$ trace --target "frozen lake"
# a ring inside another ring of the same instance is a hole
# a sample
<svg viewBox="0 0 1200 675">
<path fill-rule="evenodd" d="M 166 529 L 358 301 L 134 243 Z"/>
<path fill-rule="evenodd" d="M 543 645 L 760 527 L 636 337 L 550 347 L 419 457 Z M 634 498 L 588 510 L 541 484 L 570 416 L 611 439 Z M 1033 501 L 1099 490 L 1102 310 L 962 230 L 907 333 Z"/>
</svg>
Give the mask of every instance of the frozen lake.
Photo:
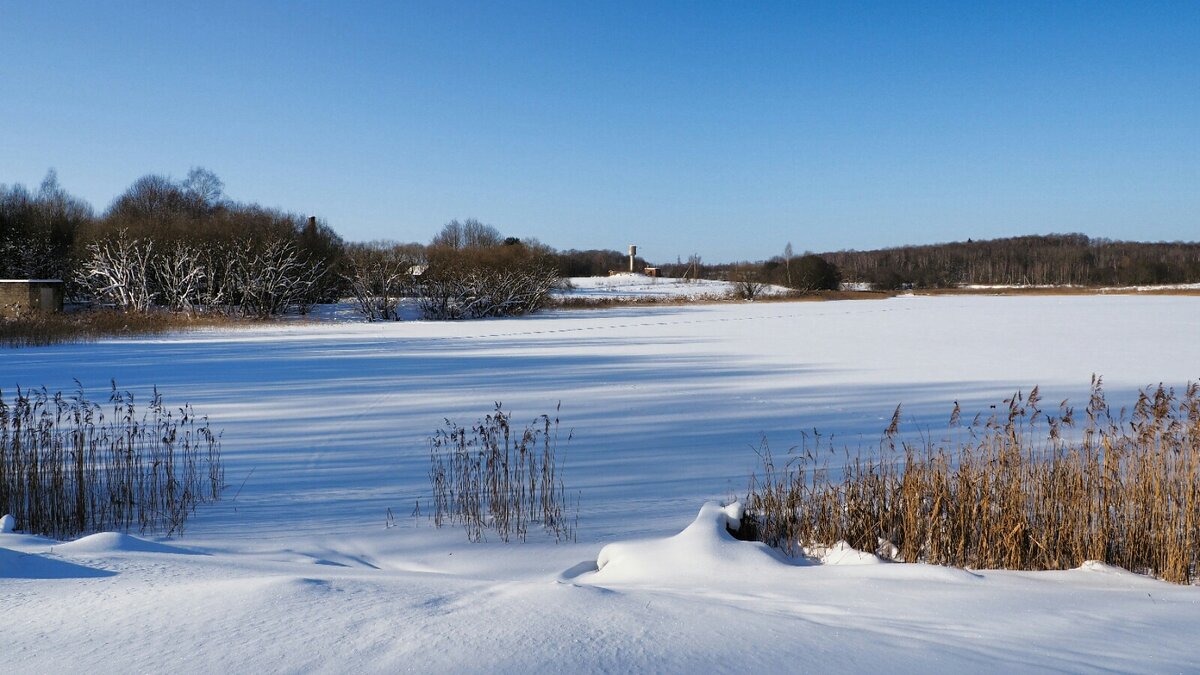
<svg viewBox="0 0 1200 675">
<path fill-rule="evenodd" d="M 0 602 L 9 612 L 5 670 L 162 670 L 199 640 L 226 640 L 229 662 L 204 652 L 195 670 L 262 667 L 285 670 L 412 669 L 548 670 L 835 666 L 838 654 L 856 651 L 850 670 L 876 665 L 902 671 L 948 667 L 1173 670 L 1193 666 L 1200 657 L 1191 636 L 1200 625 L 1200 592 L 1113 572 L 995 573 L 965 582 L 938 567 L 888 565 L 869 574 L 816 567 L 765 571 L 770 586 L 714 583 L 690 591 L 634 590 L 561 576 L 612 540 L 673 535 L 690 523 L 704 502 L 741 496 L 763 437 L 780 453 L 816 429 L 839 446 L 874 446 L 898 403 L 908 429 L 942 433 L 955 400 L 967 418 L 1015 392 L 1039 385 L 1047 406 L 1066 398 L 1083 407 L 1092 373 L 1102 375 L 1113 407 L 1131 404 L 1137 388 L 1162 382 L 1179 388 L 1200 377 L 1200 303 L 1192 297 L 957 297 L 828 302 L 780 302 L 560 311 L 524 318 L 462 323 L 291 322 L 254 328 L 5 351 L 0 379 L 6 394 L 16 385 L 72 390 L 78 378 L 93 399 L 102 400 L 112 379 L 144 400 L 156 384 L 169 405 L 189 402 L 223 432 L 227 498 L 198 512 L 179 543 L 213 555 L 183 557 L 126 550 L 115 543 L 100 552 L 48 554 L 55 560 L 118 573 L 101 579 L 0 579 Z M 416 500 L 428 496 L 428 438 L 447 418 L 470 425 L 498 403 L 523 422 L 561 406 L 566 487 L 580 498 L 579 544 L 469 545 L 461 533 L 407 517 Z M 272 647 L 257 644 L 250 625 L 261 625 L 278 645 L 293 645 L 294 660 L 266 663 Z M 518 638 L 549 641 L 498 661 L 486 661 L 488 649 Z M 0 547 L 43 555 L 49 544 L 0 534 Z M 761 632 L 794 642 L 743 654 Z M 1125 652 L 1158 653 L 1164 663 L 1124 658 Z M 129 625 L 90 625 L 112 611 Z M 330 626 L 307 625 L 302 616 L 326 617 Z M 389 507 L 401 526 L 383 529 Z M 46 639 L 44 620 L 62 630 Z M 445 649 L 466 644 L 459 660 Z M 643 608 L 661 602 L 662 616 Z"/>
</svg>

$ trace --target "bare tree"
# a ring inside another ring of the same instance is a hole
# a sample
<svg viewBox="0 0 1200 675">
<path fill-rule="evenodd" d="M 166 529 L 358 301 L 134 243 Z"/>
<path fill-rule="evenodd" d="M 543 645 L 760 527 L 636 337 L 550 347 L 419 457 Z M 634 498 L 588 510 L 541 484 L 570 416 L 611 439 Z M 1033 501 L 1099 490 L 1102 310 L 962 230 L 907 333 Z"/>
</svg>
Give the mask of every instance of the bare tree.
<svg viewBox="0 0 1200 675">
<path fill-rule="evenodd" d="M 123 222 L 131 222 L 156 226 L 168 221 L 179 214 L 187 211 L 188 198 L 182 189 L 168 177 L 154 174 L 149 174 L 138 179 L 121 195 L 117 198 L 109 209 L 108 217 Z"/>
<path fill-rule="evenodd" d="M 348 284 L 358 310 L 368 321 L 400 319 L 397 311 L 399 300 L 410 292 L 413 282 L 413 272 L 418 263 L 417 257 L 412 254 L 410 247 L 392 244 L 375 243 L 352 246 L 346 251 L 348 271 L 342 275 Z"/>
<path fill-rule="evenodd" d="M 88 246 L 88 256 L 81 269 L 81 281 L 97 298 L 114 304 L 124 310 L 145 311 L 150 307 L 156 296 L 151 287 L 152 242 L 129 238 L 125 230 L 120 230 L 114 240 L 103 242 L 94 242 Z"/>
<path fill-rule="evenodd" d="M 733 271 L 731 275 L 731 280 L 734 285 L 733 293 L 737 297 L 742 299 L 751 301 L 759 297 L 766 288 L 766 284 L 761 281 L 757 275 L 757 271 L 746 265 L 742 265 Z"/>
<path fill-rule="evenodd" d="M 299 254 L 294 241 L 283 239 L 271 239 L 260 247 L 246 246 L 254 252 L 239 257 L 236 272 L 236 281 L 240 292 L 241 308 L 244 314 L 263 318 L 284 313 L 288 308 L 304 303 L 309 296 L 309 291 L 323 276 L 324 270 Z"/>
<path fill-rule="evenodd" d="M 430 246 L 447 248 L 456 250 L 462 248 L 463 240 L 462 224 L 456 219 L 445 224 L 439 232 L 430 242 Z"/>
<path fill-rule="evenodd" d="M 497 246 L 504 242 L 504 238 L 494 226 L 486 225 L 475 219 L 467 219 L 463 224 L 463 248 L 473 249 Z"/>
<path fill-rule="evenodd" d="M 701 255 L 694 253 L 689 256 L 687 272 L 684 275 L 685 280 L 691 281 L 695 281 L 699 279 L 701 264 Z"/>
<path fill-rule="evenodd" d="M 499 245 L 504 242 L 504 238 L 496 228 L 482 223 L 476 219 L 470 218 L 463 222 L 453 220 L 447 223 L 433 239 L 430 245 L 434 247 L 442 247 L 456 250 L 485 248 Z"/>
<path fill-rule="evenodd" d="M 205 267 L 200 263 L 200 251 L 184 242 L 178 240 L 170 248 L 152 258 L 151 265 L 160 299 L 173 311 L 186 311 L 191 312 L 200 299 L 200 294 L 207 279 Z"/>
<path fill-rule="evenodd" d="M 214 207 L 222 201 L 224 184 L 212 171 L 201 167 L 193 167 L 180 185 L 188 199 L 200 210 L 204 210 Z"/>
<path fill-rule="evenodd" d="M 239 270 L 243 264 L 241 258 L 250 255 L 245 246 L 240 244 L 228 245 L 219 243 L 205 248 L 201 254 L 201 262 L 205 275 L 199 294 L 199 302 L 205 309 L 231 313 L 240 303 L 240 294 L 238 284 Z"/>
</svg>

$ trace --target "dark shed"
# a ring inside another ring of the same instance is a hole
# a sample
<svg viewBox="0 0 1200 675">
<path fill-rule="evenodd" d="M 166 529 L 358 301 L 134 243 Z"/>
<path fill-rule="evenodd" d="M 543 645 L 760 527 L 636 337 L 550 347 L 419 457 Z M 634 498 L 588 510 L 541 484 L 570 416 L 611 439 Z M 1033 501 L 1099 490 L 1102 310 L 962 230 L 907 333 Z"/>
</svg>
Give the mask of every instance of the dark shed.
<svg viewBox="0 0 1200 675">
<path fill-rule="evenodd" d="M 35 279 L 31 280 L 0 280 L 0 314 L 10 314 L 28 311 L 62 312 L 64 297 L 63 284 L 62 280 Z"/>
</svg>

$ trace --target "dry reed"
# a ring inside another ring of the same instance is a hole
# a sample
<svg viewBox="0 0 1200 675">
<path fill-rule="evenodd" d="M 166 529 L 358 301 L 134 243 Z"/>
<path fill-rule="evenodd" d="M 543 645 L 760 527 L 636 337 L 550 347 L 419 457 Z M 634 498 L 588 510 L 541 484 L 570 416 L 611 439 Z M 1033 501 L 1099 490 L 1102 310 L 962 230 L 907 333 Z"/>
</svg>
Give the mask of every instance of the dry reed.
<svg viewBox="0 0 1200 675">
<path fill-rule="evenodd" d="M 1014 395 L 987 418 L 963 425 L 957 403 L 950 418 L 952 440 L 936 443 L 928 439 L 897 445 L 900 408 L 896 410 L 877 453 L 870 449 L 847 461 L 839 476 L 829 466 L 829 448 L 799 447 L 783 466 L 776 465 L 765 442 L 761 450 L 762 474 L 752 479 L 746 503 L 755 537 L 792 553 L 841 541 L 889 559 L 981 569 L 1053 570 L 1074 568 L 1092 559 L 1180 584 L 1195 580 L 1200 556 L 1200 385 L 1190 383 L 1181 396 L 1161 385 L 1141 391 L 1130 413 L 1113 413 L 1105 399 L 1100 378 L 1094 377 L 1082 428 L 1076 428 L 1076 412 L 1063 401 L 1053 416 L 1042 412 L 1039 390 Z"/>
<path fill-rule="evenodd" d="M 512 427 L 510 415 L 497 403 L 494 412 L 468 430 L 446 419 L 446 426 L 430 438 L 430 479 L 433 495 L 433 521 L 438 528 L 447 523 L 461 524 L 472 542 L 482 541 L 485 530 L 493 530 L 505 543 L 513 537 L 525 541 L 530 524 L 538 524 L 556 537 L 556 541 L 575 540 L 578 498 L 572 506 L 566 496 L 558 456 L 559 418 L 542 415 L 519 433 Z"/>
<path fill-rule="evenodd" d="M 179 534 L 198 504 L 219 499 L 223 484 L 219 435 L 186 404 L 175 412 L 166 409 L 156 388 L 146 411 L 139 415 L 133 394 L 118 390 L 114 381 L 109 400 L 111 415 L 106 417 L 101 405 L 88 401 L 81 387 L 69 396 L 40 390 L 17 390 L 10 403 L 0 393 L 0 513 L 12 513 L 20 530 L 62 539 L 90 531 L 136 529 L 143 533 Z"/>
<path fill-rule="evenodd" d="M 139 312 L 98 309 L 66 313 L 32 312 L 16 316 L 0 316 L 0 347 L 12 348 L 93 341 L 109 337 L 162 334 L 167 332 L 236 325 L 245 321 L 219 314 L 189 314 L 160 311 Z"/>
</svg>

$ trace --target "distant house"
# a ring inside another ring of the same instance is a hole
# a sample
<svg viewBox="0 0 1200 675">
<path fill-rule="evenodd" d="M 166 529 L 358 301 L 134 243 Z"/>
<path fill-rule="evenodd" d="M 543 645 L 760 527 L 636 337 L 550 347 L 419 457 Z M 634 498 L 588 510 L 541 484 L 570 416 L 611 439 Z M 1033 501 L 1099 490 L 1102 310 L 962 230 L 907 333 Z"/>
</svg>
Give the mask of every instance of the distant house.
<svg viewBox="0 0 1200 675">
<path fill-rule="evenodd" d="M 64 285 L 61 280 L 45 279 L 34 279 L 32 280 L 0 280 L 0 314 L 10 314 L 28 311 L 62 312 L 64 297 Z"/>
</svg>

